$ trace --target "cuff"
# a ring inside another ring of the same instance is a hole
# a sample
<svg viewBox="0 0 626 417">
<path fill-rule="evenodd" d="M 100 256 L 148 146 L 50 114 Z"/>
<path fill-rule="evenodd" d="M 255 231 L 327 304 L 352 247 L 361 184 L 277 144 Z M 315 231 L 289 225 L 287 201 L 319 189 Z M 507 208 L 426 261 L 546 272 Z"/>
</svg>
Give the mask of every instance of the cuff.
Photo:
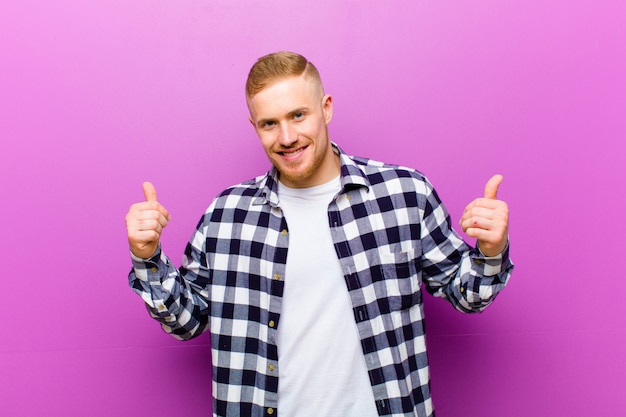
<svg viewBox="0 0 626 417">
<path fill-rule="evenodd" d="M 471 258 L 475 268 L 479 270 L 481 276 L 493 276 L 507 270 L 512 264 L 509 257 L 510 242 L 507 240 L 507 245 L 501 253 L 495 256 L 487 256 L 483 254 L 478 246 L 472 251 Z"/>
</svg>

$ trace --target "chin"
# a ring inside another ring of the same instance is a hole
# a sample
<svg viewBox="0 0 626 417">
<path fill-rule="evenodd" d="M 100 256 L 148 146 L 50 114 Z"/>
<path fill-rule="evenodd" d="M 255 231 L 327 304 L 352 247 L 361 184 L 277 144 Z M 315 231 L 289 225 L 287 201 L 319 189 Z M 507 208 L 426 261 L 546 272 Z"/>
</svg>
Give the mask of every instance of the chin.
<svg viewBox="0 0 626 417">
<path fill-rule="evenodd" d="M 290 170 L 279 171 L 284 184 L 285 180 L 293 185 L 301 186 L 312 178 L 309 171 L 305 169 L 305 170 L 300 169 L 296 171 Z"/>
</svg>

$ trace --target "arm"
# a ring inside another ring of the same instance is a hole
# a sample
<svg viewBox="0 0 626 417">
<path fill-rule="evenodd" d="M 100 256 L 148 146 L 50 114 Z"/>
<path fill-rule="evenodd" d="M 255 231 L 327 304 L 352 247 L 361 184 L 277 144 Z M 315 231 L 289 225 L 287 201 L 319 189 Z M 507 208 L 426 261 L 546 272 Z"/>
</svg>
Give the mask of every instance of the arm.
<svg viewBox="0 0 626 417">
<path fill-rule="evenodd" d="M 479 231 L 468 230 L 477 238 L 479 233 L 478 248 L 470 248 L 451 227 L 450 217 L 431 185 L 427 184 L 430 192 L 427 193 L 422 224 L 422 259 L 423 279 L 428 291 L 436 296 L 445 298 L 458 310 L 465 312 L 478 312 L 484 310 L 504 287 L 514 267 L 509 258 L 508 237 L 508 210 L 503 202 L 494 203 L 475 200 L 466 209 L 462 224 L 474 225 Z M 497 206 L 501 212 L 495 214 L 484 204 Z M 489 188 L 496 182 L 495 190 L 501 181 L 501 177 L 487 183 Z M 489 219 L 480 215 L 489 213 Z M 506 213 L 505 217 L 500 216 Z"/>
<path fill-rule="evenodd" d="M 186 340 L 201 334 L 207 327 L 208 296 L 206 283 L 209 271 L 203 264 L 202 245 L 197 233 L 188 245 L 182 267 L 178 270 L 162 252 L 160 246 L 160 237 L 163 229 L 170 220 L 169 212 L 158 203 L 154 187 L 149 183 L 144 183 L 144 193 L 147 201 L 132 205 L 126 217 L 126 222 L 133 269 L 129 275 L 130 286 L 144 301 L 151 316 L 161 323 L 164 330 L 179 339 Z"/>
</svg>

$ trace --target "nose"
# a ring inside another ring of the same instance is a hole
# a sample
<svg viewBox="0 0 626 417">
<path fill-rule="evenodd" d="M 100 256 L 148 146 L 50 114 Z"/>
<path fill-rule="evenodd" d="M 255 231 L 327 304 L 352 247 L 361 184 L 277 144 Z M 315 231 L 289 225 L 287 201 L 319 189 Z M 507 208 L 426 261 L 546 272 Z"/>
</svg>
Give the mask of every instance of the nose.
<svg viewBox="0 0 626 417">
<path fill-rule="evenodd" d="M 289 147 L 296 143 L 298 139 L 298 135 L 296 131 L 291 124 L 287 123 L 282 123 L 280 127 L 279 136 L 279 143 L 285 147 Z"/>
</svg>

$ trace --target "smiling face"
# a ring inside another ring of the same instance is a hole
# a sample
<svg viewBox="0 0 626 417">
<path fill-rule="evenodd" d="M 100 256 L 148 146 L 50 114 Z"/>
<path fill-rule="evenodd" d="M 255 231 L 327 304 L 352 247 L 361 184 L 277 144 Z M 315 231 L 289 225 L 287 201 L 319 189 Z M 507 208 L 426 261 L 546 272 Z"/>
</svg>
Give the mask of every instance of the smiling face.
<svg viewBox="0 0 626 417">
<path fill-rule="evenodd" d="M 333 112 L 332 97 L 323 93 L 323 89 L 319 81 L 302 74 L 277 80 L 247 100 L 250 113 L 250 120 L 261 141 L 263 147 L 270 161 L 278 171 L 280 181 L 288 187 L 303 188 L 324 184 L 339 175 L 340 169 L 339 158 L 333 151 L 328 134 L 327 125 L 331 121 Z"/>
</svg>

